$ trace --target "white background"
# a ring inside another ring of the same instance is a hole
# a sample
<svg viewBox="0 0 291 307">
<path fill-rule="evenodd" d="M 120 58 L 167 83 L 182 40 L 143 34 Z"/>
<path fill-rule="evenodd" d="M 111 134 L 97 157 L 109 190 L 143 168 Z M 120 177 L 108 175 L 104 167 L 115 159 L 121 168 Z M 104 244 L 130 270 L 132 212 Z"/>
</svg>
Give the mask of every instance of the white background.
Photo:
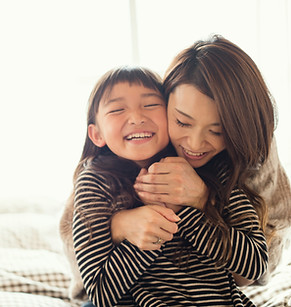
<svg viewBox="0 0 291 307">
<path fill-rule="evenodd" d="M 78 0 L 0 0 L 0 142 L 1 146 L 0 199 L 49 199 L 63 203 L 67 199 L 72 187 L 72 176 L 81 153 L 86 131 L 86 108 L 89 95 L 97 79 L 108 70 L 116 66 L 131 64 L 139 64 L 157 71 L 162 75 L 176 53 L 192 44 L 196 40 L 206 38 L 212 33 L 218 33 L 235 42 L 253 58 L 259 67 L 277 103 L 279 119 L 276 135 L 281 161 L 291 179 L 291 130 L 290 126 L 291 114 L 291 0 L 206 0 L 202 1 L 190 0 Z"/>
</svg>

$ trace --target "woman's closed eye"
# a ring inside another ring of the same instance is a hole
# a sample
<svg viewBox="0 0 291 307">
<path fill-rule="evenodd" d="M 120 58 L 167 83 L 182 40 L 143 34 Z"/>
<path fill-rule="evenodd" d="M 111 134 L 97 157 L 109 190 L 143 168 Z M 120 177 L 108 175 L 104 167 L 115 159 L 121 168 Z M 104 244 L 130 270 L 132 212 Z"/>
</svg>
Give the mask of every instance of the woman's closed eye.
<svg viewBox="0 0 291 307">
<path fill-rule="evenodd" d="M 218 132 L 211 130 L 209 131 L 214 135 L 218 136 L 222 136 L 222 132 Z"/>
<path fill-rule="evenodd" d="M 185 123 L 181 122 L 180 120 L 176 118 L 176 124 L 181 127 L 189 127 L 192 125 Z"/>
</svg>

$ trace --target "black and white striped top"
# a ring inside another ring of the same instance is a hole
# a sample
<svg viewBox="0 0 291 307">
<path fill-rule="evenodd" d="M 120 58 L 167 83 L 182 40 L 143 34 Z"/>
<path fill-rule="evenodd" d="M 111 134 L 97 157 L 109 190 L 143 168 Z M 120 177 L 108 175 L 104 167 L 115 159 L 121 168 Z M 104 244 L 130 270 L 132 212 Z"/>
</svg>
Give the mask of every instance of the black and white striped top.
<svg viewBox="0 0 291 307">
<path fill-rule="evenodd" d="M 194 208 L 188 207 L 183 208 L 178 214 L 181 219 L 178 223 L 179 230 L 174 236 L 173 240 L 164 244 L 159 251 L 143 251 L 125 240 L 117 246 L 113 244 L 110 231 L 110 215 L 96 215 L 96 208 L 100 209 L 109 207 L 112 195 L 104 177 L 87 170 L 80 174 L 76 185 L 75 208 L 73 227 L 73 235 L 76 257 L 86 291 L 91 301 L 98 307 L 113 306 L 147 306 L 151 307 L 164 306 L 255 306 L 238 288 L 230 271 L 252 280 L 258 279 L 266 269 L 268 257 L 266 243 L 264 235 L 260 229 L 256 212 L 244 193 L 239 190 L 232 191 L 229 207 L 224 211 L 232 217 L 243 214 L 249 215 L 244 221 L 229 228 L 233 253 L 231 261 L 224 267 L 216 265 L 222 247 L 220 243 L 216 241 L 211 249 L 207 251 L 206 242 L 217 229 L 206 222 L 206 217 L 202 212 Z M 180 247 L 182 238 L 191 244 L 191 253 L 177 258 L 177 251 Z M 91 233 L 86 221 L 90 218 Z M 84 220 L 84 211 L 86 215 Z"/>
</svg>

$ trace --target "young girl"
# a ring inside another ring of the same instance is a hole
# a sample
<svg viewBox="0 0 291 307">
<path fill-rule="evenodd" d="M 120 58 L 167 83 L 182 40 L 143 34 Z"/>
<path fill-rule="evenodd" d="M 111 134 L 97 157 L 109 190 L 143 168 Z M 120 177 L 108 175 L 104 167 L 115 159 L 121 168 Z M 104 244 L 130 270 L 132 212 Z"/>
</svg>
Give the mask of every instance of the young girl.
<svg viewBox="0 0 291 307">
<path fill-rule="evenodd" d="M 161 248 L 162 254 L 149 269 L 146 275 L 146 281 L 155 281 L 156 306 L 208 306 L 254 306 L 252 302 L 238 289 L 236 285 L 244 285 L 257 279 L 266 271 L 268 256 L 264 232 L 266 221 L 266 206 L 262 198 L 247 186 L 246 181 L 257 167 L 264 163 L 268 156 L 274 128 L 274 115 L 272 98 L 257 67 L 250 57 L 238 47 L 222 37 L 215 36 L 208 41 L 200 41 L 180 53 L 174 60 L 165 76 L 164 85 L 168 106 L 168 122 L 170 138 L 179 156 L 167 158 L 151 166 L 138 177 L 135 186 L 140 197 L 146 202 L 161 202 L 178 214 L 181 219 L 178 223 L 178 230 L 170 242 L 165 242 Z M 136 237 L 146 234 L 148 230 L 138 233 L 133 238 L 131 227 L 134 216 L 129 210 L 118 213 L 112 218 L 112 236 L 117 244 L 122 238 L 138 245 Z M 139 294 L 146 300 L 146 288 Z"/>
<path fill-rule="evenodd" d="M 141 168 L 146 168 L 152 163 L 174 152 L 168 144 L 169 140 L 167 129 L 166 104 L 163 94 L 161 79 L 148 69 L 124 67 L 110 71 L 102 77 L 93 90 L 90 97 L 87 118 L 87 134 L 81 158 L 74 175 L 74 190 L 61 219 L 60 230 L 61 236 L 64 242 L 65 251 L 70 261 L 73 277 L 70 292 L 72 298 L 85 298 L 83 288 L 96 306 L 112 306 L 118 304 L 129 306 L 134 305 L 135 298 L 130 291 L 137 291 L 137 281 L 161 252 L 143 251 L 125 241 L 118 246 L 114 245 L 111 239 L 110 224 L 112 216 L 121 209 L 135 208 L 134 213 L 139 214 L 141 204 L 133 188 L 133 183 Z M 150 212 L 153 218 L 152 224 L 160 224 L 163 229 L 158 233 L 169 241 L 177 229 L 176 223 L 179 219 L 171 209 L 156 205 L 149 205 L 145 210 Z"/>
</svg>

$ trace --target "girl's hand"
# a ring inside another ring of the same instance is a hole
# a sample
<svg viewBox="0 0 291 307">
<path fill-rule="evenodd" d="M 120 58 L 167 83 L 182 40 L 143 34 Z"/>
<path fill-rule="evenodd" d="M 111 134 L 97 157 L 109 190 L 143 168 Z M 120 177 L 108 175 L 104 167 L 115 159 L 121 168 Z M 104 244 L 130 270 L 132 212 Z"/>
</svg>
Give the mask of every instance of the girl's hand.
<svg viewBox="0 0 291 307">
<path fill-rule="evenodd" d="M 164 242 L 172 240 L 173 234 L 177 232 L 178 228 L 177 223 L 180 219 L 171 209 L 158 205 L 148 205 L 132 209 L 120 211 L 113 215 L 111 222 L 111 229 L 112 239 L 115 244 L 118 244 L 126 238 L 131 243 L 143 250 L 156 250 L 161 248 L 161 246 Z M 156 242 L 160 239 L 159 243 Z"/>
<path fill-rule="evenodd" d="M 208 189 L 203 181 L 189 163 L 184 158 L 178 157 L 168 157 L 159 162 L 155 163 L 149 167 L 148 172 L 142 171 L 137 178 L 134 186 L 140 198 L 146 203 L 164 203 L 169 207 L 171 207 L 176 212 L 179 210 L 180 206 L 191 206 L 203 211 L 208 195 Z"/>
</svg>

